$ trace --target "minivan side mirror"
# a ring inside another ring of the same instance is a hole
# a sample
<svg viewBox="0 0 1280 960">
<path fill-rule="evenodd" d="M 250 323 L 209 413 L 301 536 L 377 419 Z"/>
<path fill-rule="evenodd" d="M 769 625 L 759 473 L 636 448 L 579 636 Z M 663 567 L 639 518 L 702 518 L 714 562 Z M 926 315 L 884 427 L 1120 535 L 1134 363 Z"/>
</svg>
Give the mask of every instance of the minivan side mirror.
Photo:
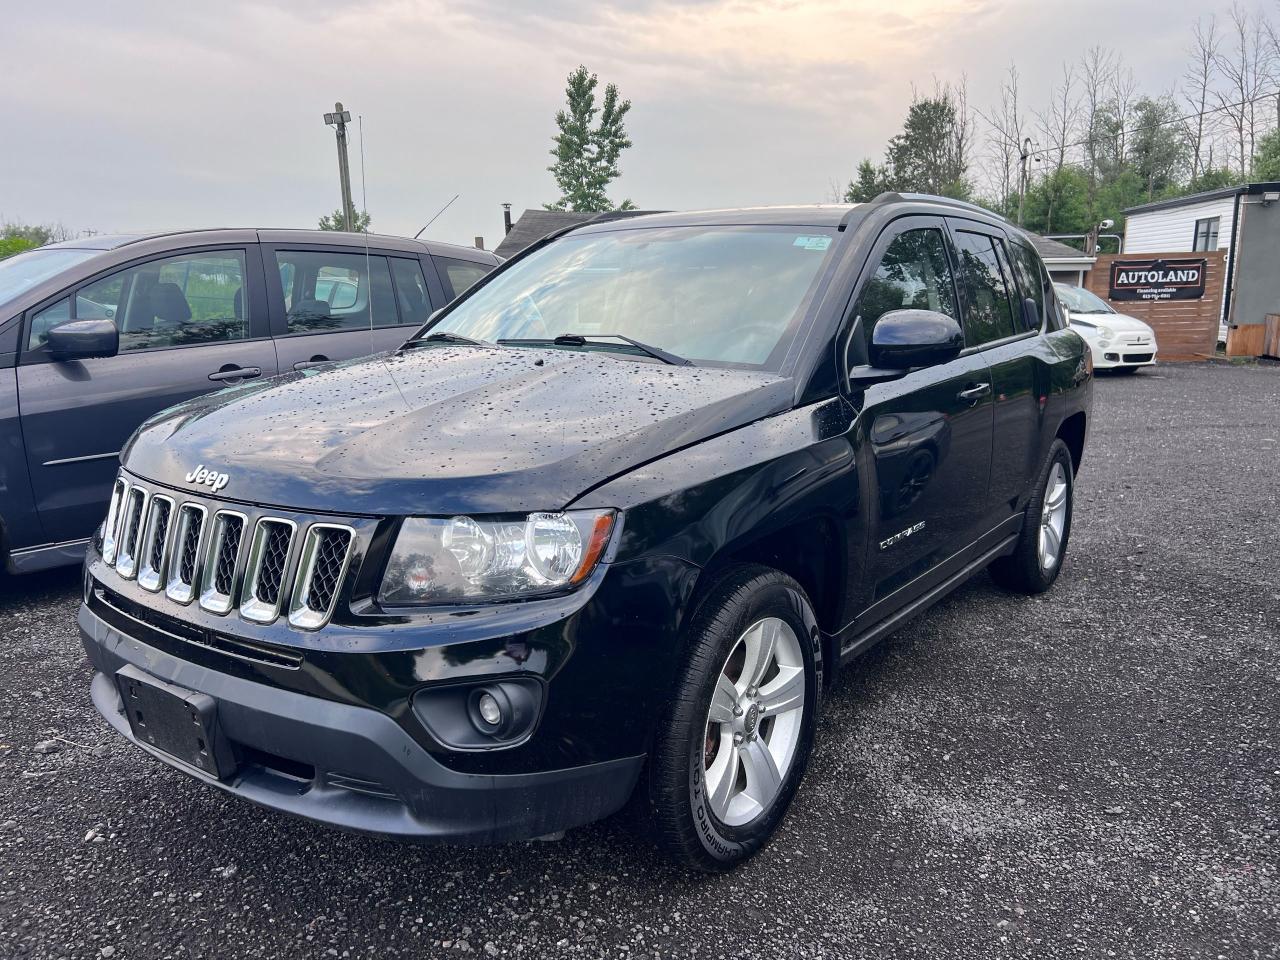
<svg viewBox="0 0 1280 960">
<path fill-rule="evenodd" d="M 116 356 L 119 350 L 119 332 L 114 320 L 100 318 L 68 321 L 50 329 L 46 335 L 49 352 L 53 359 L 63 361 Z"/>
<path fill-rule="evenodd" d="M 957 320 L 939 312 L 917 309 L 893 310 L 881 316 L 873 328 L 869 360 L 874 367 L 885 369 L 904 369 L 937 365 L 954 359 L 964 347 L 964 334 Z"/>
</svg>

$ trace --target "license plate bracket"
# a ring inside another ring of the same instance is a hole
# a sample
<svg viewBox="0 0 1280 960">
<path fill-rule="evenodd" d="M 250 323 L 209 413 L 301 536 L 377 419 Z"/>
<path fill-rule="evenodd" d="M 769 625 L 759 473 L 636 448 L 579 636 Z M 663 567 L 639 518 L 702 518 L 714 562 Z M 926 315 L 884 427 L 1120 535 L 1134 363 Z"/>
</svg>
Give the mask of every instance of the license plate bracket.
<svg viewBox="0 0 1280 960">
<path fill-rule="evenodd" d="M 129 664 L 116 672 L 116 681 L 124 706 L 124 710 L 134 737 L 182 763 L 217 779 L 228 777 L 235 767 L 234 753 L 218 722 L 216 701 L 210 696 L 165 682 L 149 675 Z"/>
</svg>

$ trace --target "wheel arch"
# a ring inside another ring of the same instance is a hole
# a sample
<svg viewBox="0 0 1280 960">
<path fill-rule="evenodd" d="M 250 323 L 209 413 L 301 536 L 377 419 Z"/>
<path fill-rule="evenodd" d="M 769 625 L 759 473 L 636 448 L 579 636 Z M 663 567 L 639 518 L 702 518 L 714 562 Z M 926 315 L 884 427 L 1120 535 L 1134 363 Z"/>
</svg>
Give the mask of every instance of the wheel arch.
<svg viewBox="0 0 1280 960">
<path fill-rule="evenodd" d="M 1072 458 L 1073 473 L 1078 473 L 1083 453 L 1087 426 L 1087 417 L 1085 411 L 1080 411 L 1066 418 L 1059 427 L 1056 433 L 1056 437 L 1064 442 L 1068 448 Z"/>
</svg>

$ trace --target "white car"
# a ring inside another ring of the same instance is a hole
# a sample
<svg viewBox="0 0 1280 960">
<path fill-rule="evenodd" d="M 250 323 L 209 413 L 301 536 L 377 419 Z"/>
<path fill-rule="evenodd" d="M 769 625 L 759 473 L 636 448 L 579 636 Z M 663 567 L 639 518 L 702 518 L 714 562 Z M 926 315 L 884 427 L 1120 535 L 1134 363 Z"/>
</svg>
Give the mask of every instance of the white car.
<svg viewBox="0 0 1280 960">
<path fill-rule="evenodd" d="M 1118 313 L 1105 301 L 1084 288 L 1055 282 L 1055 288 L 1061 302 L 1067 311 L 1071 328 L 1081 335 L 1091 348 L 1095 369 L 1112 369 L 1122 373 L 1135 373 L 1140 367 L 1155 364 L 1157 347 L 1154 331 L 1149 325 L 1133 317 Z"/>
</svg>

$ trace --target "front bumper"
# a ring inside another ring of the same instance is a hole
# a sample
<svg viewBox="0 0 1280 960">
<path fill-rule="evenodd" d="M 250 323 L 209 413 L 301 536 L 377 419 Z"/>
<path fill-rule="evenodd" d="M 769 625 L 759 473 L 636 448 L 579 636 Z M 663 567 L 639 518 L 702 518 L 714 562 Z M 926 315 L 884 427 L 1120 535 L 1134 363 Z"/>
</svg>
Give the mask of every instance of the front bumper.
<svg viewBox="0 0 1280 960">
<path fill-rule="evenodd" d="M 1158 348 L 1154 337 L 1123 334 L 1109 341 L 1104 347 L 1095 338 L 1088 341 L 1092 354 L 1095 369 L 1146 366 L 1155 364 Z"/>
<path fill-rule="evenodd" d="M 464 773 L 442 765 L 395 720 L 378 710 L 282 689 L 185 660 L 131 637 L 82 604 L 78 618 L 82 640 L 95 671 L 90 692 L 96 708 L 117 731 L 159 759 L 212 786 L 263 805 L 343 828 L 408 839 L 477 843 L 503 842 L 540 836 L 597 820 L 619 809 L 631 796 L 644 756 L 625 757 L 554 770 L 508 774 Z M 173 685 L 209 695 L 217 702 L 217 719 L 239 761 L 232 773 L 219 780 L 133 737 L 115 681 L 116 672 L 128 665 Z"/>
</svg>

